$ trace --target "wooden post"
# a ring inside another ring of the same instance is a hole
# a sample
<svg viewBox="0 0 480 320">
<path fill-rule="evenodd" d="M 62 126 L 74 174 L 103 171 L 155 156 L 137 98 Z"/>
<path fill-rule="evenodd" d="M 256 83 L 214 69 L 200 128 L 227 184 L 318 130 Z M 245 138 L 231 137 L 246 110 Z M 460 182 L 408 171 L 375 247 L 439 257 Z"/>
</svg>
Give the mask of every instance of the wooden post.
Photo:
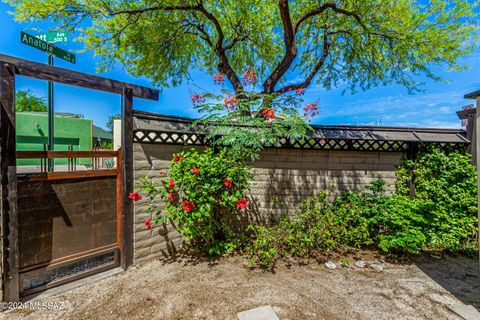
<svg viewBox="0 0 480 320">
<path fill-rule="evenodd" d="M 123 188 L 123 174 L 122 148 L 117 150 L 116 164 L 117 166 L 116 191 L 117 215 L 116 213 L 117 221 L 117 244 L 121 251 L 123 245 L 122 241 L 123 237 L 122 224 L 123 220 L 122 219 L 122 212 L 123 196 L 122 192 Z"/>
<path fill-rule="evenodd" d="M 15 302 L 19 300 L 19 276 L 18 233 L 17 192 L 16 157 L 15 105 L 15 77 L 13 71 L 5 64 L 0 64 L 0 162 L 0 174 L 1 178 L 0 193 L 2 222 L 3 256 L 3 301 Z"/>
<path fill-rule="evenodd" d="M 122 192 L 122 249 L 122 256 L 121 263 L 123 269 L 127 269 L 127 267 L 133 263 L 133 238 L 134 216 L 132 200 L 128 199 L 128 195 L 133 191 L 133 129 L 133 91 L 129 88 L 124 88 L 122 98 Z"/>
</svg>

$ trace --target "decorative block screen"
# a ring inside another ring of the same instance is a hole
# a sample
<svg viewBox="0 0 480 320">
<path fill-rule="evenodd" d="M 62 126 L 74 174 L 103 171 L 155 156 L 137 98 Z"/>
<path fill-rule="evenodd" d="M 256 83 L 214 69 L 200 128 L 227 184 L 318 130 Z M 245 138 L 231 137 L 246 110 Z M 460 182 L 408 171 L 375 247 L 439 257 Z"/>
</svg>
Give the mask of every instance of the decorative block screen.
<svg viewBox="0 0 480 320">
<path fill-rule="evenodd" d="M 301 149 L 334 150 L 337 151 L 363 151 L 386 152 L 409 152 L 414 144 L 418 145 L 419 148 L 431 146 L 436 146 L 446 150 L 464 150 L 468 147 L 468 143 L 428 142 L 395 141 L 391 140 L 343 139 L 333 139 L 313 138 L 296 141 L 284 138 L 279 141 L 281 142 L 276 148 Z M 134 143 L 161 144 L 203 146 L 211 144 L 205 136 L 195 133 L 158 131 L 152 130 L 138 129 L 134 131 Z"/>
</svg>

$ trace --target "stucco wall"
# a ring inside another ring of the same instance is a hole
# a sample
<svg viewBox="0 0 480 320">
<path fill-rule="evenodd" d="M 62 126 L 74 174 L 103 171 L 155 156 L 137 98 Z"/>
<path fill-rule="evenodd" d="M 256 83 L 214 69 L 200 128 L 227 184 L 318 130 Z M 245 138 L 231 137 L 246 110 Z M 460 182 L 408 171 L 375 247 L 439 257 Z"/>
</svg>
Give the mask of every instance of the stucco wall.
<svg viewBox="0 0 480 320">
<path fill-rule="evenodd" d="M 88 119 L 54 116 L 54 124 L 55 150 L 68 150 L 69 146 L 72 146 L 73 150 L 80 150 L 87 151 L 92 150 L 92 120 Z M 48 117 L 46 113 L 23 112 L 16 113 L 16 144 L 17 151 L 21 151 L 44 150 L 44 144 L 48 143 Z M 16 165 L 39 165 L 39 159 L 18 159 Z M 91 159 L 85 158 L 77 159 L 77 164 L 87 165 L 91 163 Z M 55 164 L 67 165 L 67 159 L 55 159 Z"/>
<path fill-rule="evenodd" d="M 255 214 L 250 217 L 254 222 L 270 224 L 278 220 L 280 216 L 293 212 L 303 200 L 322 191 L 326 191 L 332 194 L 344 190 L 361 188 L 373 181 L 380 179 L 385 181 L 387 185 L 387 190 L 393 190 L 395 179 L 395 169 L 401 162 L 403 154 L 399 153 L 379 152 L 355 152 L 333 151 L 272 149 L 264 152 L 260 160 L 254 163 L 256 176 L 249 191 L 249 195 L 254 201 Z M 149 218 L 143 206 L 143 201 L 139 201 L 135 206 L 134 257 L 135 263 L 171 255 L 181 244 L 181 238 L 172 225 L 156 226 L 149 230 L 145 229 L 144 220 Z M 170 145 L 148 144 L 134 143 L 134 176 L 136 180 L 146 175 L 159 179 L 159 171 L 167 168 L 173 153 L 181 151 L 183 147 Z"/>
</svg>

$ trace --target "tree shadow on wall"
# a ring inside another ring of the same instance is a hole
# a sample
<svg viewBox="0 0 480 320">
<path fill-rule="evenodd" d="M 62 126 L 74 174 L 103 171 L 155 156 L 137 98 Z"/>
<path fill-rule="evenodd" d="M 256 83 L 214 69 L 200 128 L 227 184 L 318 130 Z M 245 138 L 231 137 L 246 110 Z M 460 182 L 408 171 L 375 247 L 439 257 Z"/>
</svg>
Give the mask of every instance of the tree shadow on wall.
<svg viewBox="0 0 480 320">
<path fill-rule="evenodd" d="M 382 179 L 382 171 L 377 172 L 371 169 L 371 164 L 368 157 L 364 162 L 358 161 L 354 164 L 341 164 L 337 162 L 351 155 L 338 155 L 316 150 L 291 150 L 287 152 L 283 150 L 267 150 L 255 164 L 258 173 L 253 185 L 259 214 L 267 220 L 268 224 L 275 224 L 284 216 L 293 214 L 300 206 L 303 201 L 322 192 L 326 192 L 330 199 L 342 192 L 358 189 L 363 190 L 366 184 L 375 180 Z"/>
</svg>

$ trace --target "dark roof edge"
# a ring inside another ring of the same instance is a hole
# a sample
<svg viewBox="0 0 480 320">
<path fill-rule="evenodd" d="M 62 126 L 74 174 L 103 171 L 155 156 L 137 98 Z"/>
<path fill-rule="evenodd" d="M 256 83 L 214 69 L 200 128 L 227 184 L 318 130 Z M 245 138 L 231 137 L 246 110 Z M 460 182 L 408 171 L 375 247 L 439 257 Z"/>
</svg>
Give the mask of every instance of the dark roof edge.
<svg viewBox="0 0 480 320">
<path fill-rule="evenodd" d="M 464 119 L 468 118 L 469 116 L 477 114 L 476 113 L 476 109 L 465 109 L 467 110 L 463 110 L 456 112 L 458 117 L 463 120 Z"/>
<path fill-rule="evenodd" d="M 344 130 L 356 131 L 359 130 L 367 130 L 403 132 L 437 133 L 463 134 L 467 131 L 461 129 L 441 128 L 416 128 L 410 127 L 388 126 L 364 126 L 342 125 L 310 125 L 314 129 Z M 181 123 L 190 123 L 198 119 L 187 117 L 175 116 L 164 114 L 153 113 L 149 112 L 134 110 L 133 113 L 134 116 L 141 119 L 158 120 Z"/>
<path fill-rule="evenodd" d="M 477 99 L 475 98 L 480 97 L 480 90 L 478 90 L 473 92 L 472 92 L 464 95 L 464 98 L 467 99 Z"/>
</svg>

